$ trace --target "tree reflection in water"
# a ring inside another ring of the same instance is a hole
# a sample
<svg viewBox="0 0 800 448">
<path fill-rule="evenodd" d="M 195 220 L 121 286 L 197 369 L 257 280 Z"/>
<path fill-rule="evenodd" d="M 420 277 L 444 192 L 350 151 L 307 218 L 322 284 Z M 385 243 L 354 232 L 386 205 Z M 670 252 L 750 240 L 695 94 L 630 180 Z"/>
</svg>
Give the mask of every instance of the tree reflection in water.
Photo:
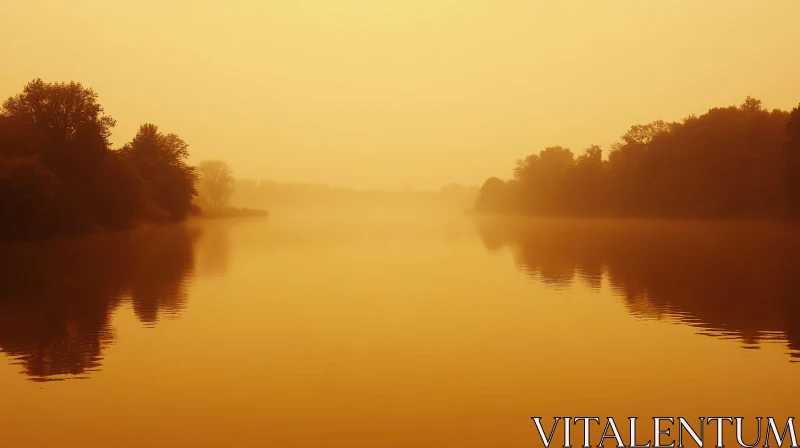
<svg viewBox="0 0 800 448">
<path fill-rule="evenodd" d="M 625 303 L 630 313 L 643 318 L 668 319 L 698 327 L 703 334 L 738 340 L 747 348 L 757 348 L 762 340 L 779 340 L 789 345 L 791 361 L 800 361 L 800 242 L 795 227 L 783 224 L 732 222 L 637 221 L 546 219 L 481 218 L 476 221 L 478 230 L 487 250 L 512 249 L 517 267 L 538 281 L 557 287 L 567 287 L 579 280 L 593 288 L 600 288 L 604 278 Z"/>
<path fill-rule="evenodd" d="M 139 321 L 153 326 L 163 314 L 179 315 L 186 302 L 186 280 L 193 276 L 195 262 L 194 245 L 199 236 L 199 229 L 185 225 L 174 225 L 128 232 L 110 233 L 79 238 L 4 245 L 0 257 L 0 350 L 14 359 L 33 381 L 51 381 L 69 378 L 85 378 L 88 372 L 98 369 L 102 361 L 104 347 L 113 342 L 115 337 L 110 322 L 113 310 L 129 300 Z"/>
</svg>

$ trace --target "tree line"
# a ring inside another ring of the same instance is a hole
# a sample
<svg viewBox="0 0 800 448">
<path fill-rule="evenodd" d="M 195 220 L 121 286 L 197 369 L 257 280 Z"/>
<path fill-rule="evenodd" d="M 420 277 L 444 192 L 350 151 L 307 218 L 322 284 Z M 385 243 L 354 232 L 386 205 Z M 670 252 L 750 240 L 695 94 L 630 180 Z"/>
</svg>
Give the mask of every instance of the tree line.
<svg viewBox="0 0 800 448">
<path fill-rule="evenodd" d="M 189 155 L 188 144 L 176 134 L 161 132 L 155 124 L 143 124 L 130 142 L 117 149 L 112 148 L 109 139 L 116 121 L 105 112 L 93 90 L 75 82 L 49 83 L 36 79 L 27 84 L 21 93 L 7 99 L 0 109 L 0 239 L 18 238 L 91 232 L 96 230 L 125 228 L 144 223 L 179 221 L 200 211 L 195 200 L 198 194 L 198 181 L 209 183 L 208 176 L 187 162 Z M 215 206 L 230 193 L 215 195 Z M 219 169 L 219 162 L 204 166 Z M 214 191 L 207 184 L 205 190 Z"/>
<path fill-rule="evenodd" d="M 796 217 L 800 212 L 800 106 L 790 112 L 764 109 L 760 100 L 749 97 L 739 106 L 713 108 L 701 116 L 692 115 L 678 122 L 657 121 L 631 127 L 605 158 L 601 146 L 593 145 L 577 158 L 570 149 L 559 146 L 548 147 L 517 162 L 511 179 L 488 178 L 482 185 L 475 206 L 477 212 L 508 214 L 578 216 L 621 216 L 690 219 L 767 219 Z"/>
</svg>

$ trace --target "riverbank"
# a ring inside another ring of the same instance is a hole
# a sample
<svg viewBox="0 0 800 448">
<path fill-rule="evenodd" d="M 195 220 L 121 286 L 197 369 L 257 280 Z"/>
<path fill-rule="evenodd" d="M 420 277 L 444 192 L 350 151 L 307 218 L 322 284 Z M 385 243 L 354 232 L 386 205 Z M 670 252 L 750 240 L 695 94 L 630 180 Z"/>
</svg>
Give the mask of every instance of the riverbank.
<svg viewBox="0 0 800 448">
<path fill-rule="evenodd" d="M 269 212 L 261 209 L 257 209 L 230 207 L 220 209 L 203 211 L 196 217 L 200 219 L 214 219 L 237 218 L 248 218 L 265 217 L 269 216 Z"/>
</svg>

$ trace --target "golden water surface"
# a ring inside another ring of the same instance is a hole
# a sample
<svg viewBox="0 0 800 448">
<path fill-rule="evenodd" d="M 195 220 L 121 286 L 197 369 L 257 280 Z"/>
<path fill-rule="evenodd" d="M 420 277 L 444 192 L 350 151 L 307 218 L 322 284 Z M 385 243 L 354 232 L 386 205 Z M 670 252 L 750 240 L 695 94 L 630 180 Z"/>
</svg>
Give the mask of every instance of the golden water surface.
<svg viewBox="0 0 800 448">
<path fill-rule="evenodd" d="M 3 246 L 0 286 L 0 447 L 523 447 L 542 446 L 530 416 L 578 416 L 776 416 L 795 415 L 800 384 L 800 247 L 792 229 L 773 224 L 491 219 L 374 214 L 352 217 L 276 216 L 246 221 L 206 221 L 83 238 Z"/>
</svg>

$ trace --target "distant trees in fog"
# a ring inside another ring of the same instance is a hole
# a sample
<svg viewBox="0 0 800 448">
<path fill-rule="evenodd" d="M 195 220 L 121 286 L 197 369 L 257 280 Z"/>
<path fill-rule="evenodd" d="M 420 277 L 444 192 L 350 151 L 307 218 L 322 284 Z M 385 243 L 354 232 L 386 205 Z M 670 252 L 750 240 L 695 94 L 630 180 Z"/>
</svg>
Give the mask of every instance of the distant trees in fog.
<svg viewBox="0 0 800 448">
<path fill-rule="evenodd" d="M 407 207 L 419 210 L 426 209 L 438 211 L 452 211 L 463 212 L 472 208 L 478 190 L 477 186 L 465 186 L 457 184 L 449 184 L 438 190 L 396 190 L 362 189 L 335 187 L 323 184 L 288 183 L 265 180 L 236 179 L 233 203 L 245 203 L 255 207 L 286 208 L 305 208 L 321 210 L 331 208 L 338 211 L 345 210 L 393 207 Z"/>
<path fill-rule="evenodd" d="M 749 97 L 738 107 L 713 108 L 699 117 L 692 115 L 679 122 L 658 121 L 643 125 L 633 125 L 611 149 L 606 160 L 600 146 L 591 146 L 576 158 L 571 150 L 559 146 L 549 147 L 516 163 L 510 180 L 488 178 L 481 187 L 475 206 L 481 212 L 535 215 L 603 215 L 690 218 L 751 218 L 786 217 L 800 213 L 800 107 L 790 112 L 765 109 L 759 100 Z"/>
<path fill-rule="evenodd" d="M 118 150 L 112 149 L 109 140 L 115 121 L 105 113 L 94 91 L 77 83 L 49 83 L 36 79 L 26 85 L 21 93 L 5 101 L 0 109 L 0 238 L 46 235 L 128 227 L 136 223 L 179 220 L 198 210 L 193 204 L 197 171 L 187 163 L 188 145 L 175 134 L 163 134 L 152 124 L 144 124 L 132 141 Z"/>
<path fill-rule="evenodd" d="M 198 188 L 200 203 L 205 206 L 216 209 L 220 209 L 226 207 L 234 190 L 234 177 L 231 169 L 224 161 L 218 160 L 201 161 L 198 165 L 199 179 Z"/>
</svg>

